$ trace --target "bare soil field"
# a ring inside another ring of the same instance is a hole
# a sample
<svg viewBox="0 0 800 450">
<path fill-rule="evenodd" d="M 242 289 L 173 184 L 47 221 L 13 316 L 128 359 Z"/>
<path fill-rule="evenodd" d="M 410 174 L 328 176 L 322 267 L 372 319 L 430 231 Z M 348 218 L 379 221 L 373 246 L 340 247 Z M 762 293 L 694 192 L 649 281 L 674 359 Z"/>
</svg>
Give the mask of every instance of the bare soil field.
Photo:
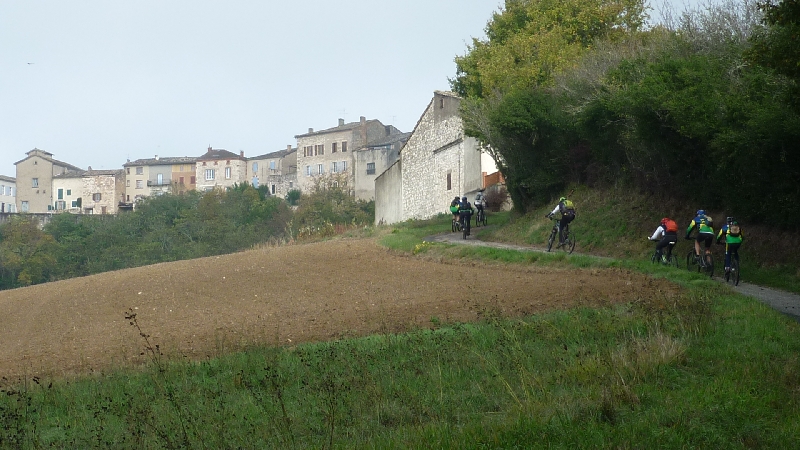
<svg viewBox="0 0 800 450">
<path fill-rule="evenodd" d="M 489 313 L 512 317 L 559 309 L 661 299 L 678 294 L 679 288 L 668 282 L 621 270 L 562 269 L 438 261 L 395 253 L 383 248 L 370 239 L 341 239 L 317 243 L 260 249 L 228 255 L 153 265 L 0 292 L 0 377 L 71 376 L 139 365 L 146 361 L 144 341 L 125 318 L 127 311 L 135 313 L 141 327 L 167 356 L 199 361 L 255 345 L 286 345 L 430 327 L 434 317 L 444 323 L 474 321 Z"/>
</svg>

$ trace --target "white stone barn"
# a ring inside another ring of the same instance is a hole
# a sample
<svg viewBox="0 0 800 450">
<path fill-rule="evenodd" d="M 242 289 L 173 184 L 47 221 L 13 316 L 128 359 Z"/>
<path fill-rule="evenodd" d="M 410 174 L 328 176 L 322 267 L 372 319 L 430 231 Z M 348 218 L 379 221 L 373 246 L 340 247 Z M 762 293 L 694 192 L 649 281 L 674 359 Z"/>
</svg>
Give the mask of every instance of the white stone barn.
<svg viewBox="0 0 800 450">
<path fill-rule="evenodd" d="M 463 124 L 459 114 L 460 98 L 452 92 L 435 91 L 433 98 L 417 123 L 408 140 L 399 153 L 399 159 L 375 180 L 375 224 L 400 222 L 410 219 L 426 219 L 448 211 L 449 204 L 455 196 L 467 196 L 471 203 L 477 191 L 484 187 L 484 177 L 497 171 L 495 163 L 489 155 L 481 151 L 477 140 L 464 135 Z"/>
</svg>

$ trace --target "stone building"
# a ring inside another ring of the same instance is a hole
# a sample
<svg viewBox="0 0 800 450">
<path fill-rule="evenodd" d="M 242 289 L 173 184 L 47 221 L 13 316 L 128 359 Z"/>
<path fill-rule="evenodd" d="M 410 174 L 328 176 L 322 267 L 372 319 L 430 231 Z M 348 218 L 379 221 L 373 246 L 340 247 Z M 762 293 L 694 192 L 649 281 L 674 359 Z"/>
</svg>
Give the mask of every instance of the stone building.
<svg viewBox="0 0 800 450">
<path fill-rule="evenodd" d="M 251 182 L 246 178 L 247 170 L 247 161 L 242 151 L 239 155 L 223 149 L 213 149 L 209 147 L 207 152 L 203 155 L 196 158 L 196 189 L 200 191 L 207 191 L 217 188 L 225 189 L 238 183 Z"/>
<path fill-rule="evenodd" d="M 354 185 L 355 195 L 357 199 L 369 201 L 375 199 L 375 179 L 397 160 L 400 150 L 412 133 L 397 133 L 372 142 L 354 152 Z"/>
<path fill-rule="evenodd" d="M 153 195 L 159 195 L 169 192 L 178 194 L 196 189 L 196 157 L 160 157 L 156 154 L 153 158 L 146 158 L 126 162 L 123 166 L 125 173 L 125 195 L 123 201 L 129 208 L 136 200 Z"/>
<path fill-rule="evenodd" d="M 0 175 L 0 213 L 13 213 L 17 212 L 16 205 L 16 178 Z"/>
<path fill-rule="evenodd" d="M 16 167 L 16 182 L 17 188 L 16 203 L 16 210 L 20 212 L 45 213 L 51 210 L 55 200 L 52 188 L 53 177 L 71 171 L 83 172 L 83 170 L 76 166 L 53 159 L 54 154 L 35 148 L 26 153 L 27 157 L 14 163 Z"/>
<path fill-rule="evenodd" d="M 92 170 L 90 166 L 88 171 L 70 171 L 54 176 L 53 181 L 53 188 L 55 199 L 51 209 L 56 212 L 67 212 L 79 214 L 117 214 L 119 205 L 124 203 L 123 199 L 125 195 L 125 177 L 124 170 Z"/>
<path fill-rule="evenodd" d="M 249 180 L 250 184 L 256 187 L 263 185 L 268 186 L 270 194 L 284 199 L 288 191 L 296 188 L 297 178 L 297 149 L 288 144 L 286 149 L 254 157 L 247 158 L 247 168 L 246 179 Z"/>
<path fill-rule="evenodd" d="M 460 98 L 452 92 L 435 91 L 431 101 L 418 121 L 408 140 L 400 151 L 398 160 L 375 180 L 376 223 L 394 223 L 411 219 L 426 219 L 447 211 L 450 201 L 456 196 L 467 196 L 471 201 L 478 190 L 485 187 L 484 177 L 497 171 L 496 166 L 490 156 L 482 152 L 476 139 L 465 136 L 459 112 Z"/>
<path fill-rule="evenodd" d="M 390 125 L 383 125 L 379 120 L 368 120 L 362 115 L 359 122 L 345 123 L 343 119 L 339 119 L 338 126 L 328 129 L 316 131 L 309 127 L 308 133 L 294 136 L 297 140 L 297 163 L 298 171 L 297 178 L 299 190 L 308 190 L 314 183 L 314 177 L 329 174 L 339 175 L 345 174 L 346 181 L 352 190 L 355 183 L 355 175 L 354 168 L 355 160 L 353 152 L 370 144 L 384 139 L 390 135 L 401 134 L 398 129 Z"/>
</svg>

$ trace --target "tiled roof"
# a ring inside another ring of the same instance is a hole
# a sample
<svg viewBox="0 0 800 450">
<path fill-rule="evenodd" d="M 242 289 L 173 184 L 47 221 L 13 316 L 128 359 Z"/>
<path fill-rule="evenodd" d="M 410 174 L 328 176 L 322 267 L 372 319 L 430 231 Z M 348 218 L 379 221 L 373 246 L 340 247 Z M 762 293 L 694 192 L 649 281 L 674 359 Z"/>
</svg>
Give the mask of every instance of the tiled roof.
<svg viewBox="0 0 800 450">
<path fill-rule="evenodd" d="M 244 159 L 243 157 L 232 152 L 222 149 L 209 149 L 205 154 L 195 159 L 198 161 L 207 160 L 235 159 Z"/>
<path fill-rule="evenodd" d="M 196 162 L 198 158 L 194 157 L 163 157 L 139 159 L 127 162 L 122 167 L 137 166 L 167 165 L 176 164 L 191 164 Z"/>
<path fill-rule="evenodd" d="M 364 148 L 385 146 L 404 141 L 408 139 L 411 135 L 410 131 L 409 133 L 401 133 L 393 134 L 377 140 L 369 142 Z"/>
<path fill-rule="evenodd" d="M 72 165 L 68 163 L 63 162 L 41 154 L 35 155 L 30 155 L 23 159 L 14 163 L 16 165 L 30 158 L 35 156 L 47 160 L 56 165 L 67 168 L 69 170 L 79 171 L 84 169 Z M 34 149 L 27 153 L 29 154 L 35 151 L 37 151 L 47 155 L 52 155 L 51 153 L 38 149 Z"/>
<path fill-rule="evenodd" d="M 11 182 L 16 182 L 16 181 L 14 177 L 4 176 L 5 175 L 0 175 L 0 181 Z"/>
<path fill-rule="evenodd" d="M 295 138 L 305 137 L 335 132 L 347 131 L 355 129 L 362 125 L 360 121 L 358 122 L 353 122 L 345 124 L 335 127 L 323 130 L 315 131 L 299 135 L 295 135 Z M 366 120 L 366 124 L 374 123 L 380 121 L 373 119 L 371 120 Z"/>
<path fill-rule="evenodd" d="M 248 160 L 274 159 L 276 159 L 284 157 L 291 153 L 298 151 L 295 149 L 290 150 L 284 149 L 284 150 L 273 152 L 258 156 L 246 158 Z"/>
</svg>

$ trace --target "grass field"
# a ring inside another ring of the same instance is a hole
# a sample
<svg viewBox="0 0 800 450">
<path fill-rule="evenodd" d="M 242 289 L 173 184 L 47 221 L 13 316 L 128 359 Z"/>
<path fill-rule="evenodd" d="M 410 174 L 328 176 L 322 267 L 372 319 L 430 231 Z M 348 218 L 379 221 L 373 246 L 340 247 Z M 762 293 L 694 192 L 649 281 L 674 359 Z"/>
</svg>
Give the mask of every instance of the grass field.
<svg viewBox="0 0 800 450">
<path fill-rule="evenodd" d="M 571 256 L 423 242 L 425 237 L 449 229 L 449 216 L 366 231 L 390 249 L 420 258 L 457 259 L 488 263 L 600 268 L 613 267 L 642 272 L 674 281 L 683 287 L 682 294 L 659 301 L 600 308 L 580 308 L 515 319 L 506 318 L 498 311 L 484 310 L 479 324 L 447 323 L 431 316 L 431 329 L 283 348 L 260 348 L 198 363 L 174 362 L 156 343 L 142 337 L 142 348 L 152 361 L 145 371 L 123 371 L 74 380 L 4 379 L 0 401 L 0 448 L 659 448 L 794 448 L 800 436 L 800 324 L 751 299 L 736 294 L 720 284 L 685 270 L 653 265 L 647 260 L 653 245 L 645 240 L 661 215 L 639 208 L 636 222 L 618 220 L 630 214 L 621 198 L 588 192 L 574 227 L 578 240 L 577 254 Z M 478 231 L 483 238 L 540 245 L 550 226 L 542 211 L 515 220 L 507 213 L 489 216 L 493 227 Z M 765 280 L 778 279 L 790 262 L 760 264 Z"/>
</svg>

